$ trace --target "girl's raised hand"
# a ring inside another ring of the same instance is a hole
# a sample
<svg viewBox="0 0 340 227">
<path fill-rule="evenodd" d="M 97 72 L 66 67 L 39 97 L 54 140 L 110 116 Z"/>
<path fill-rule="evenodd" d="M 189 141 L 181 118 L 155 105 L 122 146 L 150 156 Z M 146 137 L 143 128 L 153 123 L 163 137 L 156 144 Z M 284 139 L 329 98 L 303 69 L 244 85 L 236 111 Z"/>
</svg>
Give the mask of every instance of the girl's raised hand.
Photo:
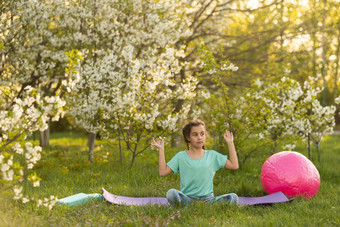
<svg viewBox="0 0 340 227">
<path fill-rule="evenodd" d="M 164 151 L 164 141 L 160 136 L 155 142 L 155 138 L 153 138 L 151 142 L 151 146 L 152 146 L 158 149 L 158 150 L 163 149 Z"/>
<path fill-rule="evenodd" d="M 228 143 L 229 142 L 233 142 L 233 136 L 232 132 L 231 132 L 227 130 L 226 129 L 224 136 L 225 141 Z"/>
</svg>

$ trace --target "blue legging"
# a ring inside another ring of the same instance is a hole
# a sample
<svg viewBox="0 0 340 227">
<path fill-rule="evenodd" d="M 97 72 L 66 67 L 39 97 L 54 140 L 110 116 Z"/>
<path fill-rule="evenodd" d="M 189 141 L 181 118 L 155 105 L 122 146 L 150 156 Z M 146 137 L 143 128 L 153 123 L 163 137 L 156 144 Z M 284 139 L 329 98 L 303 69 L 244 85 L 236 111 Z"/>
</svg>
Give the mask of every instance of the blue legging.
<svg viewBox="0 0 340 227">
<path fill-rule="evenodd" d="M 228 203 L 237 205 L 238 203 L 238 197 L 235 193 L 231 193 L 215 197 L 213 196 L 203 196 L 198 198 L 192 198 L 175 189 L 170 189 L 167 193 L 166 197 L 169 203 L 174 206 L 179 205 L 183 205 L 187 206 L 190 202 L 192 199 L 195 200 L 199 200 L 204 201 L 210 203 L 217 202 L 215 203 L 226 202 L 230 202 Z"/>
</svg>

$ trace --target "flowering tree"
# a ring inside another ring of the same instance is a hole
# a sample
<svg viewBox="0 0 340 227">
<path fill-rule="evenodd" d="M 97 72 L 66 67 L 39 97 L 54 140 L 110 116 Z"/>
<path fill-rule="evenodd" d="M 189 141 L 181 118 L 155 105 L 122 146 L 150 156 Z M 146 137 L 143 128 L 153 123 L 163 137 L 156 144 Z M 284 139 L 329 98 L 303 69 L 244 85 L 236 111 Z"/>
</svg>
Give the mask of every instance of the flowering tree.
<svg viewBox="0 0 340 227">
<path fill-rule="evenodd" d="M 330 106 L 322 106 L 318 98 L 318 94 L 323 90 L 313 86 L 313 79 L 309 77 L 309 81 L 305 81 L 303 86 L 304 94 L 301 99 L 300 106 L 301 113 L 305 116 L 306 120 L 304 120 L 303 124 L 303 128 L 301 120 L 299 125 L 303 130 L 297 128 L 298 133 L 300 136 L 306 143 L 308 147 L 308 153 L 310 157 L 310 144 L 312 143 L 318 151 L 318 158 L 320 162 L 320 142 L 324 135 L 332 133 L 335 125 L 335 119 L 336 107 L 332 105 Z M 294 126 L 297 126 L 296 122 Z"/>
<path fill-rule="evenodd" d="M 227 61 L 217 62 L 211 52 L 205 48 L 204 44 L 199 48 L 199 53 L 202 63 L 201 65 L 204 72 L 212 75 L 213 81 L 217 88 L 208 100 L 209 105 L 205 114 L 211 114 L 213 124 L 212 126 L 216 128 L 216 132 L 222 131 L 225 126 L 234 132 L 238 148 L 244 156 L 243 162 L 247 159 L 252 152 L 256 151 L 256 147 L 270 142 L 271 146 L 271 153 L 274 153 L 279 145 L 289 142 L 295 143 L 300 139 L 307 144 L 309 157 L 311 144 L 317 148 L 319 160 L 320 158 L 320 152 L 319 145 L 322 137 L 326 134 L 332 132 L 335 125 L 335 121 L 334 117 L 335 111 L 335 106 L 322 106 L 317 98 L 322 89 L 313 85 L 317 82 L 311 78 L 302 85 L 298 82 L 292 79 L 284 77 L 278 82 L 273 84 L 265 85 L 259 80 L 254 81 L 253 89 L 245 89 L 241 93 L 231 94 L 224 81 L 229 78 L 232 72 L 237 70 L 237 67 Z M 254 147 L 246 147 L 245 141 L 252 134 L 256 134 L 260 140 L 256 142 Z M 284 149 L 293 149 L 295 145 L 285 144 Z"/>
<path fill-rule="evenodd" d="M 278 145 L 288 138 L 293 140 L 297 138 L 295 132 L 293 123 L 297 116 L 299 116 L 296 111 L 297 107 L 297 101 L 303 93 L 300 84 L 296 81 L 284 78 L 280 82 L 263 87 L 260 81 L 256 82 L 260 91 L 248 95 L 254 97 L 254 102 L 258 103 L 261 109 L 260 116 L 260 124 L 262 129 L 258 135 L 259 139 L 268 139 L 272 142 L 271 153 L 274 153 Z"/>
<path fill-rule="evenodd" d="M 68 63 L 68 56 L 64 53 L 72 50 L 73 37 L 69 30 L 66 17 L 69 15 L 66 10 L 67 1 L 61 0 L 55 1 L 10 1 L 2 8 L 0 33 L 1 53 L 2 57 L 0 71 L 2 81 L 6 81 L 3 85 L 10 83 L 17 84 L 17 98 L 21 97 L 26 87 L 30 86 L 36 89 L 39 94 L 43 97 L 48 96 L 62 96 L 69 85 L 71 86 L 75 79 L 70 75 L 64 73 Z M 48 137 L 47 140 L 41 140 L 41 145 L 48 145 Z M 41 133 L 41 139 L 47 134 Z"/>
<path fill-rule="evenodd" d="M 21 98 L 17 98 L 14 91 L 20 87 L 17 83 L 5 86 L 0 86 L 0 145 L 0 182 L 5 185 L 4 189 L 13 189 L 14 195 L 14 199 L 19 199 L 25 203 L 31 200 L 36 200 L 35 198 L 31 198 L 24 196 L 21 184 L 26 180 L 30 181 L 34 187 L 39 187 L 41 179 L 32 170 L 34 166 L 40 159 L 42 150 L 40 146 L 33 146 L 31 142 L 26 142 L 24 146 L 19 141 L 26 139 L 27 134 L 37 130 L 44 130 L 48 127 L 47 122 L 48 119 L 56 120 L 64 113 L 62 108 L 66 103 L 57 97 L 47 97 L 43 98 L 36 90 L 29 86 L 25 88 Z M 44 205 L 50 208 L 55 204 L 56 198 L 52 196 L 43 200 L 37 199 L 38 205 Z"/>
<path fill-rule="evenodd" d="M 225 83 L 238 69 L 239 68 L 229 61 L 225 60 L 218 62 L 211 51 L 206 48 L 205 44 L 201 44 L 198 53 L 201 62 L 200 66 L 204 73 L 208 74 L 212 78 L 210 86 L 214 88 L 214 91 L 206 92 L 210 95 L 204 95 L 202 92 L 199 98 L 206 97 L 200 102 L 205 103 L 199 111 L 201 115 L 204 115 L 206 120 L 210 122 L 209 127 L 213 128 L 212 135 L 214 138 L 218 138 L 218 141 L 214 141 L 215 149 L 224 149 L 225 144 L 222 136 L 221 135 L 226 128 L 232 131 L 235 139 L 235 147 L 237 148 L 239 157 L 244 163 L 248 158 L 252 154 L 260 148 L 264 144 L 256 143 L 249 143 L 249 138 L 260 130 L 259 123 L 260 109 L 258 103 L 254 102 L 250 97 L 246 95 L 249 91 L 249 89 L 244 89 L 242 93 L 232 93 Z"/>
<path fill-rule="evenodd" d="M 283 77 L 280 82 L 265 87 L 261 87 L 261 90 L 254 93 L 252 95 L 263 108 L 261 112 L 263 121 L 262 120 L 264 130 L 258 134 L 260 139 L 270 138 L 271 141 L 273 141 L 272 152 L 274 152 L 278 141 L 288 137 L 292 139 L 299 137 L 307 144 L 309 157 L 310 159 L 310 145 L 312 144 L 317 148 L 319 160 L 320 160 L 320 150 L 319 145 L 322 138 L 325 134 L 333 132 L 335 124 L 334 113 L 335 115 L 335 106 L 322 106 L 318 98 L 318 94 L 323 90 L 318 87 L 312 86 L 312 78 L 309 78 L 310 81 L 306 81 L 302 87 L 296 80 Z"/>
<path fill-rule="evenodd" d="M 50 208 L 56 202 L 56 198 L 52 197 L 39 200 L 25 196 L 21 184 L 25 180 L 31 181 L 34 187 L 38 187 L 41 180 L 32 170 L 37 161 L 41 158 L 41 147 L 33 146 L 29 141 L 23 146 L 21 140 L 25 140 L 27 135 L 35 131 L 45 131 L 48 127 L 48 120 L 56 121 L 63 116 L 65 103 L 62 97 L 66 90 L 70 90 L 76 79 L 73 73 L 77 55 L 75 51 L 67 50 L 67 46 L 70 42 L 67 38 L 68 33 L 62 35 L 60 27 L 64 26 L 62 20 L 65 1 L 10 1 L 1 5 L 0 30 L 0 49 L 1 53 L 0 70 L 0 171 L 0 181 L 6 185 L 6 189 L 13 189 L 15 199 L 20 199 L 24 202 L 35 199 L 39 205 L 44 205 Z"/>
<path fill-rule="evenodd" d="M 335 125 L 335 106 L 321 106 L 318 96 L 322 89 L 311 85 L 315 84 L 311 78 L 302 85 L 293 79 L 283 77 L 279 82 L 265 86 L 261 81 L 256 80 L 252 89 L 247 89 L 242 93 L 235 96 L 231 96 L 224 84 L 220 82 L 221 80 L 216 76 L 219 89 L 214 93 L 209 100 L 209 110 L 206 112 L 211 114 L 213 125 L 217 132 L 222 130 L 221 127 L 227 127 L 235 132 L 235 141 L 238 141 L 237 148 L 244 161 L 254 152 L 265 145 L 270 145 L 270 153 L 275 153 L 278 147 L 281 146 L 285 149 L 292 150 L 298 141 L 302 141 L 307 145 L 308 155 L 311 159 L 311 146 L 313 145 L 317 150 L 318 158 L 320 162 L 320 143 L 323 136 L 332 132 Z M 244 143 L 246 139 L 251 139 L 250 135 L 255 135 L 259 139 L 254 144 Z M 218 74 L 218 70 L 215 69 L 213 73 Z M 227 76 L 228 72 L 223 74 Z"/>
<path fill-rule="evenodd" d="M 176 48 L 175 43 L 183 37 L 190 34 L 189 23 L 184 17 L 187 8 L 183 1 L 156 1 L 152 0 L 136 1 L 109 1 L 99 0 L 89 3 L 78 4 L 77 12 L 87 12 L 88 17 L 84 19 L 77 29 L 79 29 L 80 44 L 78 47 L 84 56 L 79 73 L 80 79 L 75 88 L 74 93 L 69 100 L 72 107 L 71 112 L 77 120 L 92 136 L 89 159 L 93 159 L 93 145 L 96 133 L 108 138 L 118 137 L 124 140 L 128 148 L 132 153 L 131 166 L 136 158 L 145 148 L 138 149 L 138 145 L 143 138 L 148 137 L 159 127 L 164 132 L 176 130 L 176 121 L 189 111 L 189 106 L 185 105 L 179 111 L 174 111 L 174 104 L 176 100 L 189 100 L 194 97 L 195 93 L 196 80 L 190 76 L 181 79 L 178 75 L 185 63 L 177 61 L 179 57 L 183 56 L 183 50 Z M 79 17 L 74 13 L 75 19 Z"/>
</svg>

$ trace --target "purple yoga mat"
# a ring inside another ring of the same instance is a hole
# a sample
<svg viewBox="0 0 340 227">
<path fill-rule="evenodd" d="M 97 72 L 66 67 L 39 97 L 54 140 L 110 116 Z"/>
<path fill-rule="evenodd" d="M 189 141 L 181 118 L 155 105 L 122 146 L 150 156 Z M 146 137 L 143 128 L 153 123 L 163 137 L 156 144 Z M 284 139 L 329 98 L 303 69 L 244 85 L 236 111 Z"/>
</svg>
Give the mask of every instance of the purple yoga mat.
<svg viewBox="0 0 340 227">
<path fill-rule="evenodd" d="M 262 205 L 286 202 L 290 202 L 294 200 L 294 198 L 290 199 L 288 199 L 281 191 L 272 194 L 260 197 L 239 197 L 239 204 L 242 205 Z"/>
<path fill-rule="evenodd" d="M 106 201 L 113 204 L 122 205 L 134 205 L 138 206 L 149 205 L 169 205 L 169 204 L 166 198 L 160 197 L 142 197 L 138 198 L 134 197 L 128 197 L 115 195 L 110 193 L 103 188 L 102 187 L 103 192 L 103 196 Z M 278 203 L 285 202 L 289 202 L 295 199 L 288 199 L 282 192 L 278 192 L 272 194 L 260 197 L 239 197 L 239 204 L 242 205 L 258 205 L 262 204 L 262 205 Z"/>
<path fill-rule="evenodd" d="M 141 198 L 131 197 L 119 196 L 112 194 L 108 192 L 103 188 L 102 187 L 103 192 L 103 195 L 104 199 L 110 203 L 116 204 L 119 205 L 136 205 L 140 206 L 147 205 L 169 205 L 169 204 L 166 198 L 160 197 L 139 197 Z"/>
</svg>

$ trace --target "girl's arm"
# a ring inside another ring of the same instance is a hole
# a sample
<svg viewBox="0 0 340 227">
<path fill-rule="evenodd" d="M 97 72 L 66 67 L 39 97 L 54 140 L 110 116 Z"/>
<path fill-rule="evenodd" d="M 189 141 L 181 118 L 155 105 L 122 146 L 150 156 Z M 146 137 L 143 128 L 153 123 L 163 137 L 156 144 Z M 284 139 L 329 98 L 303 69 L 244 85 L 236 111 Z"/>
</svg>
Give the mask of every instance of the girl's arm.
<svg viewBox="0 0 340 227">
<path fill-rule="evenodd" d="M 229 158 L 226 163 L 225 166 L 225 168 L 230 169 L 238 169 L 239 167 L 237 154 L 235 148 L 233 141 L 233 136 L 232 132 L 231 132 L 227 130 L 226 131 L 224 135 L 224 138 L 227 143 L 229 152 Z"/>
<path fill-rule="evenodd" d="M 165 161 L 164 146 L 164 142 L 162 138 L 160 136 L 157 140 L 156 142 L 154 138 L 153 139 L 151 142 L 151 146 L 155 147 L 158 149 L 159 153 L 159 174 L 160 176 L 164 176 L 168 175 L 173 172 L 169 166 L 168 167 Z"/>
</svg>

